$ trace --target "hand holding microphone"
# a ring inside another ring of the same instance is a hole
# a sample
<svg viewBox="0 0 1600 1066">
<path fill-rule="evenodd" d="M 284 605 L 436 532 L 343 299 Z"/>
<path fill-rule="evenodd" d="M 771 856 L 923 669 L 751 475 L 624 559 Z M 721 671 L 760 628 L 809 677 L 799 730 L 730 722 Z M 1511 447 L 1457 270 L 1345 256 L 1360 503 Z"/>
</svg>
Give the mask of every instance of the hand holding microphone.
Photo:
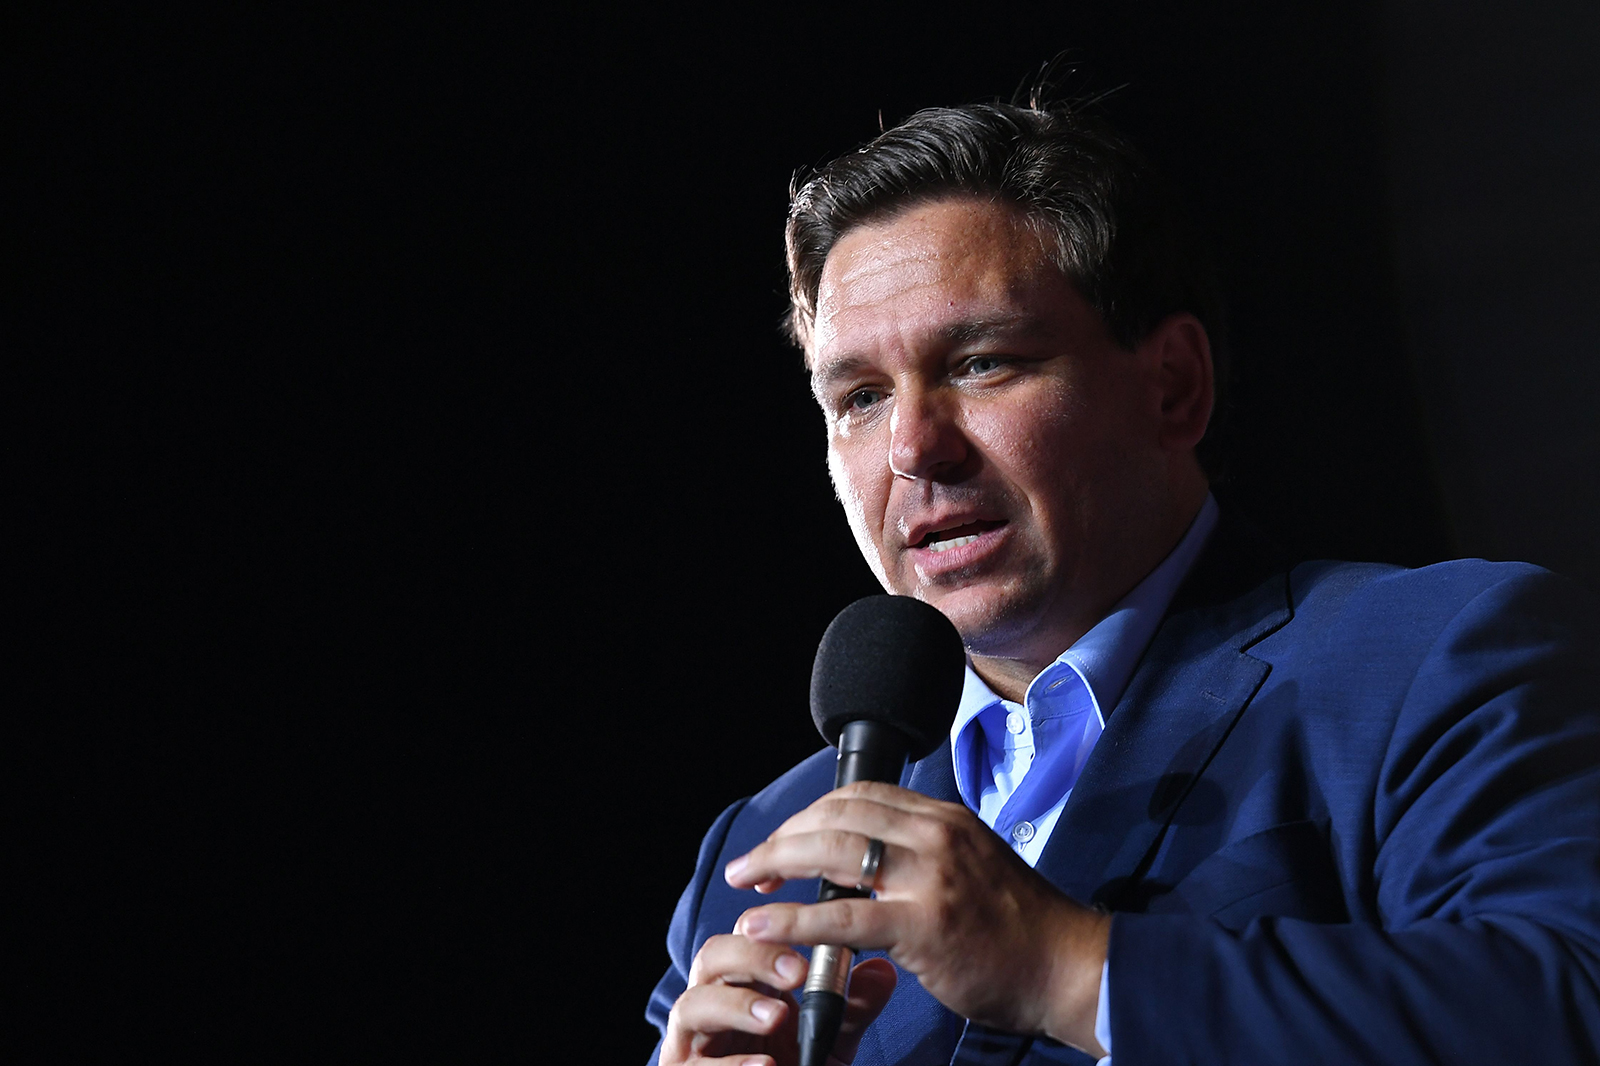
<svg viewBox="0 0 1600 1066">
<path fill-rule="evenodd" d="M 814 1063 L 823 1063 L 831 1048 L 849 1062 L 863 1029 L 885 1005 L 896 984 L 896 969 L 884 959 L 868 959 L 851 969 L 851 950 L 842 944 L 817 948 L 809 965 L 783 941 L 762 941 L 735 933 L 710 937 L 695 957 L 686 989 L 672 1009 L 660 1059 L 665 1066 L 743 1055 L 766 1056 L 782 1066 L 794 1066 L 797 1047 Z M 847 607 L 826 630 L 815 660 L 812 681 L 812 716 L 827 741 L 840 749 L 834 787 L 861 780 L 898 781 L 908 758 L 921 758 L 938 747 L 948 733 L 960 695 L 965 657 L 958 633 L 936 609 L 905 597 L 873 596 Z M 882 841 L 863 841 L 849 877 L 822 884 L 821 900 L 868 897 L 886 854 Z M 788 995 L 805 976 L 807 1007 L 797 1012 Z"/>
<path fill-rule="evenodd" d="M 817 697 L 832 634 L 860 603 L 842 613 L 824 638 L 813 679 L 813 710 L 825 735 L 833 722 L 849 719 L 854 725 L 839 728 L 841 779 L 848 761 L 872 762 L 876 769 L 824 796 L 780 826 L 765 842 L 729 863 L 724 873 L 729 885 L 770 891 L 789 879 L 821 876 L 825 884 L 817 905 L 774 903 L 745 912 L 734 932 L 758 944 L 816 944 L 800 1024 L 801 1066 L 819 1066 L 825 1060 L 834 1002 L 823 995 L 844 987 L 841 977 L 853 948 L 884 948 L 897 966 L 915 975 L 925 989 L 956 1014 L 999 1030 L 1045 1034 L 1098 1055 L 1103 1054 L 1093 1034 L 1095 1010 L 1109 938 L 1110 918 L 1072 901 L 1036 872 L 970 810 L 894 786 L 900 771 L 892 756 L 853 756 L 855 731 L 882 733 L 879 720 L 826 715 L 831 696 Z M 961 672 L 938 733 L 923 734 L 929 752 L 947 735 L 959 691 Z M 923 672 L 940 669 L 931 657 L 899 684 L 917 685 Z M 842 668 L 830 677 L 850 678 L 843 690 L 871 684 Z M 858 890 L 835 887 L 855 884 L 865 871 L 875 878 Z M 898 708 L 889 694 L 875 691 L 873 699 Z M 919 693 L 918 707 L 934 701 Z"/>
<path fill-rule="evenodd" d="M 723 874 L 732 887 L 771 891 L 790 879 L 824 878 L 818 904 L 773 903 L 744 912 L 732 933 L 710 938 L 695 959 L 687 988 L 673 1009 L 660 1061 L 666 1066 L 743 1054 L 793 1066 L 799 1045 L 806 1066 L 823 1063 L 831 1046 L 848 1063 L 864 1028 L 881 1010 L 895 987 L 894 965 L 876 958 L 848 967 L 856 948 L 880 948 L 944 1005 L 960 1015 L 1002 1030 L 1042 1032 L 1100 1055 L 1093 1037 L 1094 1012 L 1109 934 L 1109 918 L 1074 903 L 1031 869 L 968 809 L 897 787 L 907 756 L 921 757 L 944 742 L 959 698 L 965 655 L 950 623 L 925 604 L 898 597 L 873 597 L 847 608 L 825 634 L 813 674 L 813 714 L 825 736 L 840 749 L 835 789 L 784 823 L 765 842 L 729 863 Z M 811 1005 L 797 1012 L 787 993 L 800 988 L 803 974 Z M 792 944 L 816 945 L 809 971 Z M 917 708 L 937 708 L 939 716 L 919 717 Z M 841 1037 L 835 1047 L 830 1031 L 837 1024 Z"/>
<path fill-rule="evenodd" d="M 875 596 L 856 601 L 837 616 L 825 632 L 814 662 L 811 689 L 812 716 L 824 738 L 839 750 L 835 789 L 863 781 L 898 783 L 908 760 L 924 759 L 941 745 L 954 719 L 963 684 L 965 656 L 960 635 L 938 610 L 909 597 Z M 840 1029 L 854 950 L 847 945 L 828 943 L 814 948 L 801 1006 L 798 1033 L 801 1066 L 823 1066 Z M 822 881 L 817 902 L 870 897 L 876 885 L 886 845 L 882 839 L 868 837 L 854 882 Z"/>
</svg>

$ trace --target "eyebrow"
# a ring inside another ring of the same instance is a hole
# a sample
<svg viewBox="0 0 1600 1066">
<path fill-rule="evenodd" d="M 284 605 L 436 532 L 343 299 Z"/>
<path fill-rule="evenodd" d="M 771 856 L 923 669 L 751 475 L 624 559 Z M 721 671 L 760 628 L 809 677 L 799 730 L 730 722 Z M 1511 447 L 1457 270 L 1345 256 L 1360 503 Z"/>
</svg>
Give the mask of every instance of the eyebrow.
<svg viewBox="0 0 1600 1066">
<path fill-rule="evenodd" d="M 813 369 L 811 373 L 811 387 L 814 395 L 819 397 L 841 381 L 850 378 L 870 364 L 864 356 L 850 355 L 830 362 L 820 371 Z"/>
<path fill-rule="evenodd" d="M 935 332 L 937 337 L 955 346 L 964 345 L 992 339 L 1002 335 L 1033 337 L 1047 335 L 1048 329 L 1038 318 L 1017 313 L 965 320 L 948 325 Z"/>
<path fill-rule="evenodd" d="M 969 319 L 949 324 L 935 331 L 934 337 L 948 346 L 957 348 L 1001 337 L 1034 338 L 1049 336 L 1049 327 L 1037 318 L 1019 313 L 1012 313 L 981 318 Z M 830 361 L 821 371 L 813 369 L 811 379 L 813 393 L 820 395 L 842 380 L 852 377 L 872 363 L 866 356 L 852 354 Z"/>
</svg>

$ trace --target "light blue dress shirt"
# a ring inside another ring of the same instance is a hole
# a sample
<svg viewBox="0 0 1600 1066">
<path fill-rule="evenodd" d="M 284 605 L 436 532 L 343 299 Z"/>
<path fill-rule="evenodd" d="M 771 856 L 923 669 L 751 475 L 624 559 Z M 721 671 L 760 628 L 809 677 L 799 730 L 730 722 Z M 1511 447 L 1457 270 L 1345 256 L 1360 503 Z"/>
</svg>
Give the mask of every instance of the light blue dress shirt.
<svg viewBox="0 0 1600 1066">
<path fill-rule="evenodd" d="M 1218 520 L 1218 505 L 1209 493 L 1186 533 L 1169 555 L 1100 621 L 1031 681 L 1021 705 L 1001 698 L 968 665 L 962 698 L 951 731 L 955 778 L 961 799 L 1012 846 L 1030 866 L 1035 865 L 1105 724 L 1105 713 L 1115 706 L 1182 581 L 1196 561 Z M 1101 978 L 1095 1037 L 1110 1052 L 1109 962 Z"/>
</svg>

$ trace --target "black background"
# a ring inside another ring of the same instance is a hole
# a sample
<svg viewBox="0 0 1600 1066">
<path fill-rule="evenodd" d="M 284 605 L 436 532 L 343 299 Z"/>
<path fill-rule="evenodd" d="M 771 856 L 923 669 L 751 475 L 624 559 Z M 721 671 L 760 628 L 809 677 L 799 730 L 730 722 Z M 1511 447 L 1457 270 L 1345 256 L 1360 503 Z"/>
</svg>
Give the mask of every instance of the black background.
<svg viewBox="0 0 1600 1066">
<path fill-rule="evenodd" d="M 16 663 L 44 683 L 16 686 L 17 880 L 36 893 L 14 936 L 42 1037 L 65 1057 L 136 1058 L 152 1048 L 228 1057 L 545 1058 L 561 1033 L 591 1061 L 642 1060 L 654 1040 L 639 1014 L 665 959 L 661 937 L 702 831 L 718 811 L 816 748 L 803 697 L 815 640 L 838 607 L 875 589 L 832 500 L 799 355 L 782 342 L 781 223 L 790 173 L 852 147 L 918 107 L 1010 96 L 1055 55 L 1063 92 L 1114 91 L 1103 108 L 1184 186 L 1225 277 L 1237 374 L 1224 505 L 1249 512 L 1298 552 L 1421 564 L 1457 553 L 1529 558 L 1591 580 L 1600 574 L 1593 318 L 1600 229 L 1594 198 L 1600 21 L 1587 5 L 1422 2 L 1199 5 L 1152 2 L 1059 4 L 1044 14 L 938 6 L 547 16 L 522 7 L 298 12 L 268 6 L 19 15 L 4 44 L 13 191 L 6 216 L 6 362 Z"/>
</svg>

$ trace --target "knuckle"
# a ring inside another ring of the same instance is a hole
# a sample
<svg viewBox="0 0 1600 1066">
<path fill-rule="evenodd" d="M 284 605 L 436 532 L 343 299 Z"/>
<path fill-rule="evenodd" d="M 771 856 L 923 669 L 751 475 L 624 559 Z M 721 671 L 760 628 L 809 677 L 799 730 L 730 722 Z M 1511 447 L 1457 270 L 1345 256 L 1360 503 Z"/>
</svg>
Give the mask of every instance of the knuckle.
<svg viewBox="0 0 1600 1066">
<path fill-rule="evenodd" d="M 866 909 L 870 901 L 852 899 L 838 900 L 839 908 L 838 918 L 843 931 L 847 936 L 861 933 L 867 927 L 869 914 Z"/>
<path fill-rule="evenodd" d="M 686 1029 L 685 1012 L 685 1001 L 688 995 L 687 991 L 678 997 L 669 1010 L 668 1023 L 668 1029 L 672 1031 L 682 1031 Z"/>
<path fill-rule="evenodd" d="M 927 831 L 931 848 L 946 853 L 956 850 L 962 835 L 961 827 L 951 822 L 943 820 L 934 820 L 929 823 Z"/>
<path fill-rule="evenodd" d="M 879 795 L 881 789 L 885 787 L 881 783 L 870 781 L 856 781 L 841 787 L 829 795 L 833 800 L 841 804 L 847 804 L 864 800 L 870 800 Z"/>
<path fill-rule="evenodd" d="M 747 953 L 749 942 L 735 933 L 723 933 L 709 937 L 691 962 L 688 980 L 689 988 L 714 982 L 732 967 L 737 966 Z"/>
<path fill-rule="evenodd" d="M 704 979 L 704 972 L 706 964 L 704 960 L 704 952 L 696 955 L 691 964 L 686 984 L 691 988 L 701 983 Z"/>
<path fill-rule="evenodd" d="M 816 809 L 818 820 L 823 827 L 836 826 L 846 820 L 850 809 L 848 800 L 837 797 L 828 797 L 818 802 Z"/>
<path fill-rule="evenodd" d="M 824 842 L 830 851 L 847 852 L 859 841 L 861 834 L 842 829 L 835 829 L 828 832 Z"/>
</svg>

